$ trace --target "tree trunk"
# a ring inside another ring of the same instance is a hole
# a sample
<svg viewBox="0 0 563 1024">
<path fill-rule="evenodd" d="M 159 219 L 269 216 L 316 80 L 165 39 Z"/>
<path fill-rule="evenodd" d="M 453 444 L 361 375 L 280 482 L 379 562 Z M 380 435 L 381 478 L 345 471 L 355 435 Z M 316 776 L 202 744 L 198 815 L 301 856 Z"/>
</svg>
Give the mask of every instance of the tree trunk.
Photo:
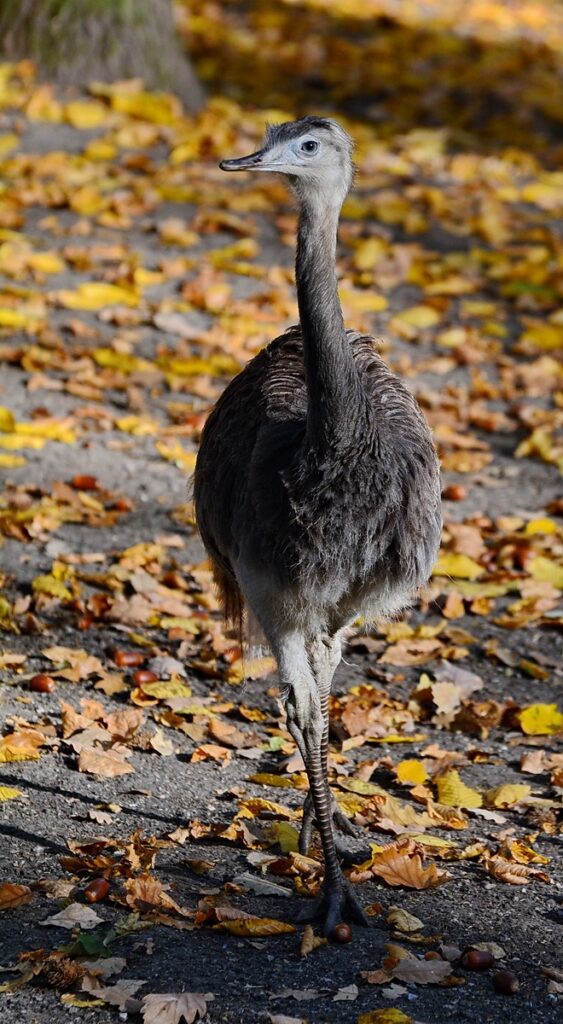
<svg viewBox="0 0 563 1024">
<path fill-rule="evenodd" d="M 171 0 L 0 0 L 0 56 L 8 60 L 31 58 L 37 63 L 41 76 L 64 85 L 83 86 L 92 80 L 109 81 L 127 78 L 142 78 L 147 88 L 171 90 L 180 96 L 188 110 L 195 111 L 203 104 L 204 94 L 175 32 Z"/>
</svg>

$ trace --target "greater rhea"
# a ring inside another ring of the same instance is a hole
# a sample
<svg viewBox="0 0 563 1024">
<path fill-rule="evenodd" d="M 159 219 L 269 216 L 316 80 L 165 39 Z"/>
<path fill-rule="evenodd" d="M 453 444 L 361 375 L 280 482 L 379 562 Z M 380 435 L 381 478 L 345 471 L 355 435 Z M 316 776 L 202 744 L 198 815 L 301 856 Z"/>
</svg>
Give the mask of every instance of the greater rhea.
<svg viewBox="0 0 563 1024">
<path fill-rule="evenodd" d="M 350 833 L 350 823 L 338 808 L 328 786 L 328 701 L 346 630 L 361 616 L 365 621 L 392 615 L 409 603 L 429 577 L 438 549 L 441 526 L 439 468 L 430 432 L 413 395 L 382 361 L 373 338 L 345 329 L 337 287 L 336 250 L 339 215 L 353 178 L 352 141 L 335 120 L 311 116 L 267 128 L 262 149 L 246 157 L 221 161 L 224 171 L 276 172 L 284 175 L 299 204 L 296 270 L 299 325 L 290 328 L 257 355 L 227 387 L 205 423 L 195 473 L 195 502 L 197 521 L 229 622 L 240 622 L 246 606 L 259 623 L 277 661 L 289 731 L 301 753 L 309 780 L 300 836 L 300 851 L 307 852 L 315 823 L 323 846 L 325 869 L 323 887 L 315 908 L 328 936 L 345 919 L 368 923 L 359 901 L 343 875 L 333 823 Z"/>
</svg>

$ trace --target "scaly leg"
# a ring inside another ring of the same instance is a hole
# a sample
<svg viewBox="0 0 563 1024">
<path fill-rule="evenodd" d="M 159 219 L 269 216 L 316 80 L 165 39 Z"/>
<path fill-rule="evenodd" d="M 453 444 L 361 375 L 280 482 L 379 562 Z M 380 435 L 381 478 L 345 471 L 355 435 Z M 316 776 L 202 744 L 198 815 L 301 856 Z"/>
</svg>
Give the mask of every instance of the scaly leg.
<svg viewBox="0 0 563 1024">
<path fill-rule="evenodd" d="M 332 796 L 328 784 L 327 772 L 328 750 L 328 701 L 334 670 L 338 661 L 331 640 L 317 642 L 307 651 L 303 637 L 295 632 L 284 637 L 277 651 L 280 676 L 286 688 L 286 707 L 288 728 L 302 754 L 309 781 L 311 801 L 324 852 L 325 874 L 321 894 L 310 916 L 324 918 L 324 931 L 327 936 L 331 935 L 336 925 L 347 918 L 369 927 L 369 922 L 349 884 L 342 874 L 336 848 L 332 824 Z M 326 652 L 321 646 L 326 643 Z"/>
</svg>

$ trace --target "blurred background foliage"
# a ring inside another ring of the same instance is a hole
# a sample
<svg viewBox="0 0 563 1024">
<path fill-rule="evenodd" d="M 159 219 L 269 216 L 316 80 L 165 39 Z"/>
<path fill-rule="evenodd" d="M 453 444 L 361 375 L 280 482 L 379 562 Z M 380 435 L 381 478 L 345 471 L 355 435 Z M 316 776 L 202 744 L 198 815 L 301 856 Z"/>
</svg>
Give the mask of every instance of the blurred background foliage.
<svg viewBox="0 0 563 1024">
<path fill-rule="evenodd" d="M 543 152 L 553 164 L 563 156 L 563 143 L 559 141 L 563 124 L 563 6 L 553 0 L 220 0 L 176 0 L 178 22 L 197 71 L 212 93 L 231 96 L 242 103 L 298 112 L 338 108 L 374 124 L 383 138 L 418 127 L 447 127 L 448 144 L 456 148 L 493 151 L 510 145 Z"/>
</svg>

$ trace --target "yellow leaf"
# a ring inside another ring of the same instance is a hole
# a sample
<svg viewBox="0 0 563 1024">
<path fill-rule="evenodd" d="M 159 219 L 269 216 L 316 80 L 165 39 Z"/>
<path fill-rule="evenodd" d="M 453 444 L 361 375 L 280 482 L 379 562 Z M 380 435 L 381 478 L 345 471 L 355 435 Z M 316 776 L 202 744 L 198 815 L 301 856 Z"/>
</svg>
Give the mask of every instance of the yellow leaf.
<svg viewBox="0 0 563 1024">
<path fill-rule="evenodd" d="M 428 778 L 428 774 L 422 762 L 417 759 L 406 759 L 397 764 L 395 771 L 398 780 L 403 783 L 416 784 L 424 783 Z"/>
<path fill-rule="evenodd" d="M 64 108 L 64 114 L 66 121 L 74 127 L 80 130 L 87 130 L 96 128 L 107 122 L 109 114 L 108 109 L 102 103 L 95 101 L 74 101 L 66 104 Z"/>
<path fill-rule="evenodd" d="M 59 421 L 45 418 L 34 422 L 16 422 L 14 429 L 15 434 L 23 435 L 27 438 L 31 437 L 35 437 L 67 443 L 71 444 L 75 442 L 76 436 L 73 430 L 69 427 L 70 420 L 63 420 Z"/>
<path fill-rule="evenodd" d="M 42 318 L 37 312 L 33 312 L 8 308 L 0 308 L 0 327 L 8 327 L 14 329 L 23 329 L 36 327 L 41 322 Z"/>
<path fill-rule="evenodd" d="M 140 91 L 136 93 L 115 94 L 111 96 L 111 105 L 114 110 L 124 114 L 157 124 L 169 124 L 182 115 L 182 108 L 179 100 L 173 95 L 162 93 L 152 93 Z"/>
<path fill-rule="evenodd" d="M 274 822 L 269 826 L 268 833 L 269 840 L 274 844 L 278 844 L 284 853 L 294 852 L 298 850 L 299 834 L 295 827 L 285 821 Z"/>
<path fill-rule="evenodd" d="M 193 694 L 190 687 L 184 683 L 178 680 L 172 680 L 168 681 L 158 681 L 142 684 L 142 693 L 160 700 L 164 700 L 174 697 L 189 697 Z"/>
<path fill-rule="evenodd" d="M 354 253 L 354 263 L 357 269 L 361 271 L 365 271 L 373 269 L 375 265 L 387 251 L 387 245 L 382 239 L 375 237 L 371 237 L 360 241 L 356 247 Z"/>
<path fill-rule="evenodd" d="M 420 304 L 406 309 L 398 313 L 393 317 L 392 324 L 415 329 L 415 331 L 427 329 L 438 324 L 441 318 L 439 312 L 431 306 L 424 305 Z"/>
<path fill-rule="evenodd" d="M 468 332 L 466 328 L 459 326 L 455 326 L 441 332 L 436 338 L 436 343 L 442 347 L 447 348 L 455 348 L 466 343 L 468 336 Z"/>
<path fill-rule="evenodd" d="M 11 410 L 6 407 L 0 407 L 0 431 L 3 432 L 10 433 L 14 431 L 15 425 L 15 419 Z"/>
<path fill-rule="evenodd" d="M 101 212 L 106 202 L 100 191 L 89 185 L 85 185 L 72 192 L 69 198 L 69 205 L 72 210 L 84 216 L 93 216 Z M 93 308 L 89 306 L 69 306 L 69 308 Z M 79 285 L 79 288 L 83 287 Z"/>
<path fill-rule="evenodd" d="M 340 289 L 340 296 L 343 304 L 352 313 L 360 313 L 379 312 L 385 310 L 389 304 L 384 296 L 365 290 L 345 288 Z"/>
<path fill-rule="evenodd" d="M 34 593 L 45 594 L 63 601 L 71 601 L 73 595 L 63 583 L 50 574 L 37 576 L 33 581 L 32 586 Z"/>
<path fill-rule="evenodd" d="M 473 580 L 485 573 L 483 567 L 473 559 L 467 555 L 454 552 L 442 552 L 433 570 L 433 575 L 440 576 L 449 576 L 462 579 Z"/>
<path fill-rule="evenodd" d="M 523 732 L 528 735 L 553 735 L 563 730 L 563 715 L 558 709 L 556 704 L 535 703 L 523 708 L 519 713 L 518 718 L 520 726 Z"/>
<path fill-rule="evenodd" d="M 241 810 L 250 812 L 251 816 L 259 817 L 264 814 L 275 816 L 290 820 L 299 817 L 299 812 L 293 810 L 275 802 L 259 797 L 251 797 L 239 802 Z"/>
<path fill-rule="evenodd" d="M 37 450 L 43 448 L 45 442 L 44 438 L 33 436 L 26 436 L 16 433 L 11 434 L 4 434 L 0 435 L 0 448 L 11 450 L 16 450 L 24 448 L 28 448 Z"/>
<path fill-rule="evenodd" d="M 553 534 L 558 532 L 558 526 L 551 518 L 546 517 L 531 520 L 526 524 L 525 531 L 526 535 L 541 534 Z"/>
<path fill-rule="evenodd" d="M 9 152 L 13 149 L 18 147 L 20 143 L 20 137 L 15 134 L 12 133 L 8 134 L 0 135 L 0 157 L 4 157 Z"/>
<path fill-rule="evenodd" d="M 157 434 L 160 428 L 158 422 L 147 417 L 132 414 L 128 416 L 122 417 L 116 421 L 116 425 L 119 430 L 137 436 L 147 436 Z"/>
<path fill-rule="evenodd" d="M 439 802 L 447 806 L 467 808 L 482 807 L 483 799 L 479 792 L 467 786 L 461 779 L 457 770 L 453 769 L 443 775 L 437 778 L 436 781 Z"/>
<path fill-rule="evenodd" d="M 523 202 L 534 204 L 545 210 L 558 210 L 561 206 L 561 184 L 554 173 L 552 183 L 548 180 L 544 182 L 540 181 L 530 183 L 525 185 L 520 192 L 520 197 Z"/>
<path fill-rule="evenodd" d="M 174 444 L 170 445 L 163 442 L 155 442 L 155 447 L 161 456 L 167 460 L 172 462 L 179 468 L 189 473 L 194 470 L 197 456 L 195 452 L 191 451 L 186 451 L 182 446 L 178 440 Z"/>
<path fill-rule="evenodd" d="M 7 786 L 0 786 L 0 802 L 11 800 L 23 795 L 21 790 L 13 787 Z"/>
<path fill-rule="evenodd" d="M 530 327 L 521 335 L 520 342 L 531 346 L 542 351 L 559 351 L 563 346 L 563 327 L 556 324 L 543 323 L 539 323 Z"/>
<path fill-rule="evenodd" d="M 96 364 L 104 368 L 117 370 L 126 373 L 131 373 L 150 370 L 153 369 L 153 365 L 148 361 L 131 354 L 119 352 L 109 348 L 97 348 L 92 353 L 92 357 Z"/>
<path fill-rule="evenodd" d="M 545 556 L 536 556 L 531 560 L 527 566 L 528 571 L 533 578 L 542 581 L 551 583 L 559 589 L 563 589 L 563 565 L 558 564 Z"/>
<path fill-rule="evenodd" d="M 64 290 L 57 293 L 57 299 L 65 308 L 83 310 L 96 310 L 113 305 L 125 305 L 131 307 L 139 306 L 139 295 L 131 289 L 108 283 L 91 281 L 80 283 L 75 291 Z"/>
<path fill-rule="evenodd" d="M 274 919 L 254 917 L 249 917 L 230 920 L 225 920 L 213 926 L 216 929 L 226 931 L 232 934 L 240 937 L 273 936 L 284 934 L 294 933 L 296 929 L 294 925 Z"/>
<path fill-rule="evenodd" d="M 231 663 L 226 673 L 226 680 L 231 683 L 240 683 L 247 679 L 259 679 L 269 675 L 275 671 L 276 663 L 273 657 L 266 656 L 261 658 L 255 658 L 237 659 Z"/>
<path fill-rule="evenodd" d="M 28 264 L 32 269 L 45 274 L 52 274 L 61 273 L 65 268 L 65 264 L 57 254 L 49 252 L 37 252 L 29 255 L 28 260 Z"/>
<path fill-rule="evenodd" d="M 11 455 L 0 453 L 0 468 L 17 468 L 26 464 L 27 460 L 23 456 Z"/>
<path fill-rule="evenodd" d="M 398 1009 L 390 1007 L 369 1011 L 360 1015 L 357 1019 L 357 1024 L 413 1024 L 413 1018 L 402 1011 Z"/>
<path fill-rule="evenodd" d="M 266 773 L 257 773 L 249 778 L 250 781 L 256 784 L 282 788 L 293 788 L 293 785 L 291 777 L 277 775 Z"/>
<path fill-rule="evenodd" d="M 531 794 L 531 786 L 524 784 L 504 784 L 497 787 L 485 791 L 483 795 L 485 803 L 488 806 L 503 808 L 507 808 L 512 806 Z"/>
</svg>

